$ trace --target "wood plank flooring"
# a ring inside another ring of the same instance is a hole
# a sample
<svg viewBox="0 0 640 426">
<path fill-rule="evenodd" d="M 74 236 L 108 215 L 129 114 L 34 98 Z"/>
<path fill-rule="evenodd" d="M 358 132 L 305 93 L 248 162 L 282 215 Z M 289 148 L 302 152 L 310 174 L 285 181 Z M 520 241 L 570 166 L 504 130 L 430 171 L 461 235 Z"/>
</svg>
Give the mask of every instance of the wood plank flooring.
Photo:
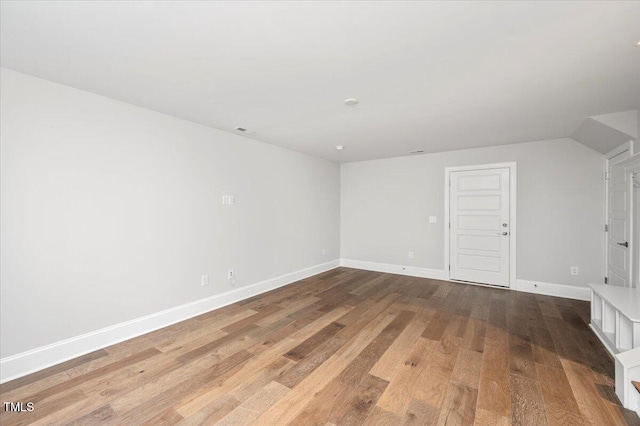
<svg viewBox="0 0 640 426">
<path fill-rule="evenodd" d="M 343 268 L 337 269 L 98 351 L 0 386 L 1 402 L 33 402 L 33 412 L 0 412 L 2 426 L 29 424 L 126 425 L 150 424 L 317 425 L 473 425 L 609 425 L 640 424 L 635 414 L 621 407 L 614 393 L 614 363 L 589 328 L 589 304 L 584 302 L 497 289 Z"/>
</svg>

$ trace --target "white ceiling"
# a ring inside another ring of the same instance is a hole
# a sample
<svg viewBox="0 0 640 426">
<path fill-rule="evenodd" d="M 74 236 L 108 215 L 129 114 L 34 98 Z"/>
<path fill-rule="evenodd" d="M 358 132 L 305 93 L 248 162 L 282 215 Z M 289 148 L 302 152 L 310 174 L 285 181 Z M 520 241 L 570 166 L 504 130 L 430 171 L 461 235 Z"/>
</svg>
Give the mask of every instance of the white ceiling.
<svg viewBox="0 0 640 426">
<path fill-rule="evenodd" d="M 339 162 L 405 155 L 412 150 L 435 152 L 570 136 L 586 117 L 638 108 L 640 99 L 640 2 L 229 2 L 156 2 L 4 1 L 1 7 L 1 58 L 2 66 L 224 130 L 242 126 L 257 132 L 250 137 Z M 344 106 L 343 99 L 356 96 L 361 102 L 355 107 Z M 344 151 L 335 151 L 335 145 L 345 145 Z"/>
</svg>

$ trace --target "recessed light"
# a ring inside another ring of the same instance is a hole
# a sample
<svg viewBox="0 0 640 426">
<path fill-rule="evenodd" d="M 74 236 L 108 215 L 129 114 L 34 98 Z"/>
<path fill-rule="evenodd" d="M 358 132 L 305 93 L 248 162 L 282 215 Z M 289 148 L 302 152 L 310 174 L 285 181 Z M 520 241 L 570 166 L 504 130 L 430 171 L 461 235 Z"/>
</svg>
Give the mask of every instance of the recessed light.
<svg viewBox="0 0 640 426">
<path fill-rule="evenodd" d="M 344 149 L 344 146 L 340 145 L 337 145 L 336 148 L 336 150 L 340 150 L 339 151 Z"/>
<path fill-rule="evenodd" d="M 345 105 L 352 106 L 357 105 L 359 101 L 357 99 L 353 98 L 349 98 L 344 101 Z"/>
</svg>

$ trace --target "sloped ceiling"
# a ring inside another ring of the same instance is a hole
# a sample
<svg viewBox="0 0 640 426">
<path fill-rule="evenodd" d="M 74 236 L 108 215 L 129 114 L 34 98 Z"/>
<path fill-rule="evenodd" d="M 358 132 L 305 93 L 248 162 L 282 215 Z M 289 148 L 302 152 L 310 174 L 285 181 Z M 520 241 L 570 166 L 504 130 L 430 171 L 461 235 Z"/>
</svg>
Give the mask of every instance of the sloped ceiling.
<svg viewBox="0 0 640 426">
<path fill-rule="evenodd" d="M 585 120 L 571 136 L 571 138 L 596 151 L 605 154 L 634 138 L 627 134 L 605 124 L 593 118 L 589 118 Z"/>
<path fill-rule="evenodd" d="M 4 67 L 231 132 L 239 125 L 256 132 L 246 136 L 338 162 L 406 155 L 411 151 L 436 152 L 571 136 L 586 117 L 639 108 L 640 89 L 640 1 L 401 2 L 298 2 L 188 1 L 160 2 L 136 1 L 5 1 L 0 3 L 0 61 Z M 607 147 L 596 147 L 594 122 L 586 122 L 575 134 L 601 152 Z M 353 107 L 345 106 L 343 100 L 354 96 L 361 102 Z M 345 145 L 344 151 L 336 151 L 335 145 Z"/>
<path fill-rule="evenodd" d="M 638 137 L 638 110 L 631 110 L 622 112 L 599 115 L 591 117 L 593 119 L 621 132 L 626 134 L 635 139 Z"/>
</svg>

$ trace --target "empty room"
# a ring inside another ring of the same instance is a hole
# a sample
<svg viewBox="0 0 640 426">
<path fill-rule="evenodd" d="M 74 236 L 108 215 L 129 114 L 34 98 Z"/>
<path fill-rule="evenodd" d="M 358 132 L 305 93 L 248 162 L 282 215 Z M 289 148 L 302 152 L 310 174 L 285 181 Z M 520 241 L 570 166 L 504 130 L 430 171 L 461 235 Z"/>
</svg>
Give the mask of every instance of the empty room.
<svg viewBox="0 0 640 426">
<path fill-rule="evenodd" d="M 10 1 L 0 0 L 0 419 L 2 425 L 557 425 L 640 425 L 640 1 Z"/>
</svg>

